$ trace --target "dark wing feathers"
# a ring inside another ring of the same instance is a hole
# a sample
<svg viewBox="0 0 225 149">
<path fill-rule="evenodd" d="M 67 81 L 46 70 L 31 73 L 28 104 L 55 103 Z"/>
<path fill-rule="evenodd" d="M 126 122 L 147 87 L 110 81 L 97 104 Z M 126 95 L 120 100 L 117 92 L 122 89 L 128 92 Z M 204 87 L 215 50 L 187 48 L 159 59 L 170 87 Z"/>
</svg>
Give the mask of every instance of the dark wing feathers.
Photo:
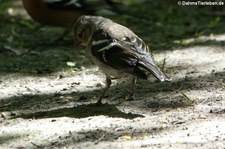
<svg viewBox="0 0 225 149">
<path fill-rule="evenodd" d="M 96 41 L 105 41 L 102 39 L 107 39 L 106 41 L 101 43 L 101 44 L 92 45 L 92 54 L 97 57 L 100 61 L 116 69 L 121 70 L 125 72 L 130 74 L 135 75 L 144 79 L 147 79 L 147 75 L 146 72 L 151 72 L 155 77 L 161 81 L 169 80 L 169 77 L 159 70 L 159 69 L 156 65 L 151 53 L 149 50 L 147 45 L 138 37 L 132 32 L 128 29 L 128 30 L 123 27 L 122 28 L 121 32 L 117 31 L 115 33 L 113 28 L 106 30 L 101 31 L 100 35 L 98 31 L 96 36 L 94 35 L 93 37 L 99 37 L 94 39 Z"/>
<path fill-rule="evenodd" d="M 48 7 L 52 9 L 61 10 L 68 10 L 75 11 L 73 10 L 81 11 L 92 14 L 99 10 L 100 9 L 108 9 L 115 12 L 119 12 L 120 11 L 119 6 L 123 4 L 121 3 L 115 2 L 112 0 L 107 0 L 101 1 L 103 0 L 98 1 L 90 0 L 44 0 Z"/>
<path fill-rule="evenodd" d="M 71 0 L 45 0 L 45 2 L 49 8 L 59 10 L 78 10 L 76 11 L 82 10 L 80 11 L 84 10 L 82 11 L 86 10 L 90 10 L 90 12 L 91 12 L 93 8 L 90 7 L 86 2 L 86 1 L 79 0 L 75 1 Z"/>
<path fill-rule="evenodd" d="M 92 46 L 92 54 L 96 57 L 103 63 L 115 69 L 123 71 L 130 74 L 135 75 L 141 78 L 146 79 L 147 79 L 147 75 L 137 67 L 136 66 L 138 60 L 137 59 L 134 55 L 130 55 L 129 53 L 123 52 L 124 50 L 120 45 L 116 45 L 111 47 L 108 49 L 101 51 L 98 50 L 104 47 L 102 46 L 106 46 L 105 43 L 103 43 L 101 44 Z"/>
</svg>

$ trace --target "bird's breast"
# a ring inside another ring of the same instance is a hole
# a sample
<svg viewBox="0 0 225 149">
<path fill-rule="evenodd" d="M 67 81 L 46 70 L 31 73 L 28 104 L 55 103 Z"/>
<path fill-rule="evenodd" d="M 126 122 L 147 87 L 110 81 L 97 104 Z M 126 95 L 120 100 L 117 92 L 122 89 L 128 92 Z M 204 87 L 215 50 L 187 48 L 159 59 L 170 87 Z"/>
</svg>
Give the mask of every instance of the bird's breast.
<svg viewBox="0 0 225 149">
<path fill-rule="evenodd" d="M 94 56 L 92 55 L 91 57 L 94 63 L 108 76 L 111 76 L 118 79 L 121 78 L 129 78 L 133 75 L 123 72 L 125 71 L 115 69 L 103 63 Z"/>
</svg>

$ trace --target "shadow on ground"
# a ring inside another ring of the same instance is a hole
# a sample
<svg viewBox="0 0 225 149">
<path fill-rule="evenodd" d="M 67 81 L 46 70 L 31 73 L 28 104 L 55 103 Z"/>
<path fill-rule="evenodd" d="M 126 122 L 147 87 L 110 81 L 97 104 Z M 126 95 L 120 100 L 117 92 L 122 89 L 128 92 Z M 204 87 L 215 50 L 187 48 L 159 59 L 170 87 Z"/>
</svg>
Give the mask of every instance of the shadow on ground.
<svg viewBox="0 0 225 149">
<path fill-rule="evenodd" d="M 123 136 L 130 136 L 140 138 L 144 138 L 145 135 L 150 134 L 159 134 L 169 129 L 169 127 L 167 128 L 163 128 L 160 126 L 150 126 L 146 128 L 134 128 L 136 129 L 128 128 L 124 128 L 117 131 L 115 130 L 101 129 L 84 131 L 78 132 L 71 132 L 70 134 L 66 134 L 62 136 L 60 136 L 60 140 L 58 139 L 52 139 L 49 143 L 43 144 L 42 143 L 42 147 L 48 148 L 49 147 L 56 146 L 60 148 L 62 147 L 66 147 L 64 146 L 67 145 L 75 146 L 74 141 L 77 144 L 85 142 L 94 142 L 95 146 L 96 145 L 101 142 L 105 142 L 114 141 L 121 138 L 122 141 Z M 81 137 L 76 137 L 79 136 Z"/>
<path fill-rule="evenodd" d="M 154 93 L 167 92 L 169 93 L 175 91 L 193 89 L 191 90 L 196 90 L 204 88 L 206 89 L 212 87 L 213 83 L 217 83 L 216 81 L 212 82 L 212 80 L 217 80 L 222 79 L 225 73 L 225 72 L 215 72 L 217 73 L 213 73 L 194 77 L 190 76 L 190 77 L 187 76 L 182 79 L 171 81 L 173 82 L 161 82 L 145 80 L 139 79 L 137 83 L 136 88 L 137 94 L 142 93 L 140 94 L 145 94 L 148 92 Z M 36 104 L 46 102 L 46 104 L 50 104 L 56 102 L 58 102 L 58 97 L 62 95 L 60 94 L 62 93 L 57 93 L 55 94 L 42 94 L 32 95 L 30 94 L 17 96 L 3 99 L 0 102 L 1 107 L 5 105 L 12 110 L 16 110 L 13 108 L 17 108 L 17 110 L 20 110 L 20 107 L 27 108 L 29 107 L 24 107 L 25 105 L 30 106 L 32 106 L 32 104 Z M 98 98 L 102 91 L 103 90 L 95 89 L 97 90 L 87 91 L 73 92 L 68 94 L 61 94 L 63 95 L 68 95 L 72 96 L 74 101 L 82 102 L 94 100 L 98 100 L 93 98 Z M 108 92 L 109 96 L 106 97 L 123 97 L 122 93 L 123 94 L 128 94 L 129 92 L 130 83 L 123 81 L 124 82 L 120 82 L 116 85 L 111 87 L 110 88 Z M 221 87 L 222 85 L 225 82 L 221 82 Z M 202 82 L 203 79 L 206 83 Z"/>
<path fill-rule="evenodd" d="M 17 117 L 26 118 L 33 118 L 37 119 L 44 118 L 49 118 L 64 117 L 64 116 L 68 117 L 79 118 L 83 118 L 91 116 L 105 115 L 105 116 L 122 118 L 131 119 L 138 117 L 143 117 L 142 115 L 129 113 L 125 113 L 119 110 L 115 105 L 105 104 L 100 105 L 92 104 L 83 104 L 85 105 L 81 105 L 69 108 L 62 108 L 54 110 L 39 112 L 27 114 L 21 114 L 12 118 L 19 118 Z"/>
</svg>

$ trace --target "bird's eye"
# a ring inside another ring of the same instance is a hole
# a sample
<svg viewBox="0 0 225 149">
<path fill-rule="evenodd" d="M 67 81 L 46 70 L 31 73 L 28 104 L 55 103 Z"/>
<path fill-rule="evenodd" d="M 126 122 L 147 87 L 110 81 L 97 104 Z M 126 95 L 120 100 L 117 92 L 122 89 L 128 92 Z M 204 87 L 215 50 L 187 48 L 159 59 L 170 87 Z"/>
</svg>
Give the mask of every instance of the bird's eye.
<svg viewBox="0 0 225 149">
<path fill-rule="evenodd" d="M 77 36 L 79 39 L 83 39 L 84 38 L 84 34 L 85 33 L 81 32 L 77 34 Z"/>
</svg>

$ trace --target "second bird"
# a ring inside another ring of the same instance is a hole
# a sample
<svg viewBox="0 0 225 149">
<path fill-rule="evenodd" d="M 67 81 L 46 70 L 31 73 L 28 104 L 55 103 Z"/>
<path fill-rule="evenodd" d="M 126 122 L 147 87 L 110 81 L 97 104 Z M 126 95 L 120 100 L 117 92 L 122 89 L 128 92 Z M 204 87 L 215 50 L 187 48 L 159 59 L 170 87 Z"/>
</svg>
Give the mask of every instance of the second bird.
<svg viewBox="0 0 225 149">
<path fill-rule="evenodd" d="M 105 73 L 106 77 L 106 87 L 98 101 L 97 104 L 101 104 L 101 100 L 103 99 L 106 92 L 110 86 L 112 78 L 130 78 L 132 81 L 132 98 L 134 98 L 135 84 L 137 78 L 147 79 L 149 72 L 155 76 L 159 81 L 171 81 L 171 78 L 169 77 L 158 68 L 148 47 L 136 34 L 126 27 L 116 23 L 109 19 L 98 16 L 81 16 L 77 21 L 74 28 L 75 42 L 82 45 L 87 46 L 90 50 L 93 59 L 96 65 Z"/>
<path fill-rule="evenodd" d="M 54 41 L 56 42 L 60 41 L 66 34 L 68 34 L 74 24 L 79 17 L 86 14 L 92 15 L 96 14 L 99 10 L 104 9 L 108 9 L 114 12 L 120 11 L 118 7 L 120 3 L 113 0 L 103 0 L 105 1 L 99 0 L 22 0 L 24 8 L 33 19 L 41 24 L 59 27 L 64 27 L 65 29 L 64 33 L 57 39 Z"/>
</svg>

